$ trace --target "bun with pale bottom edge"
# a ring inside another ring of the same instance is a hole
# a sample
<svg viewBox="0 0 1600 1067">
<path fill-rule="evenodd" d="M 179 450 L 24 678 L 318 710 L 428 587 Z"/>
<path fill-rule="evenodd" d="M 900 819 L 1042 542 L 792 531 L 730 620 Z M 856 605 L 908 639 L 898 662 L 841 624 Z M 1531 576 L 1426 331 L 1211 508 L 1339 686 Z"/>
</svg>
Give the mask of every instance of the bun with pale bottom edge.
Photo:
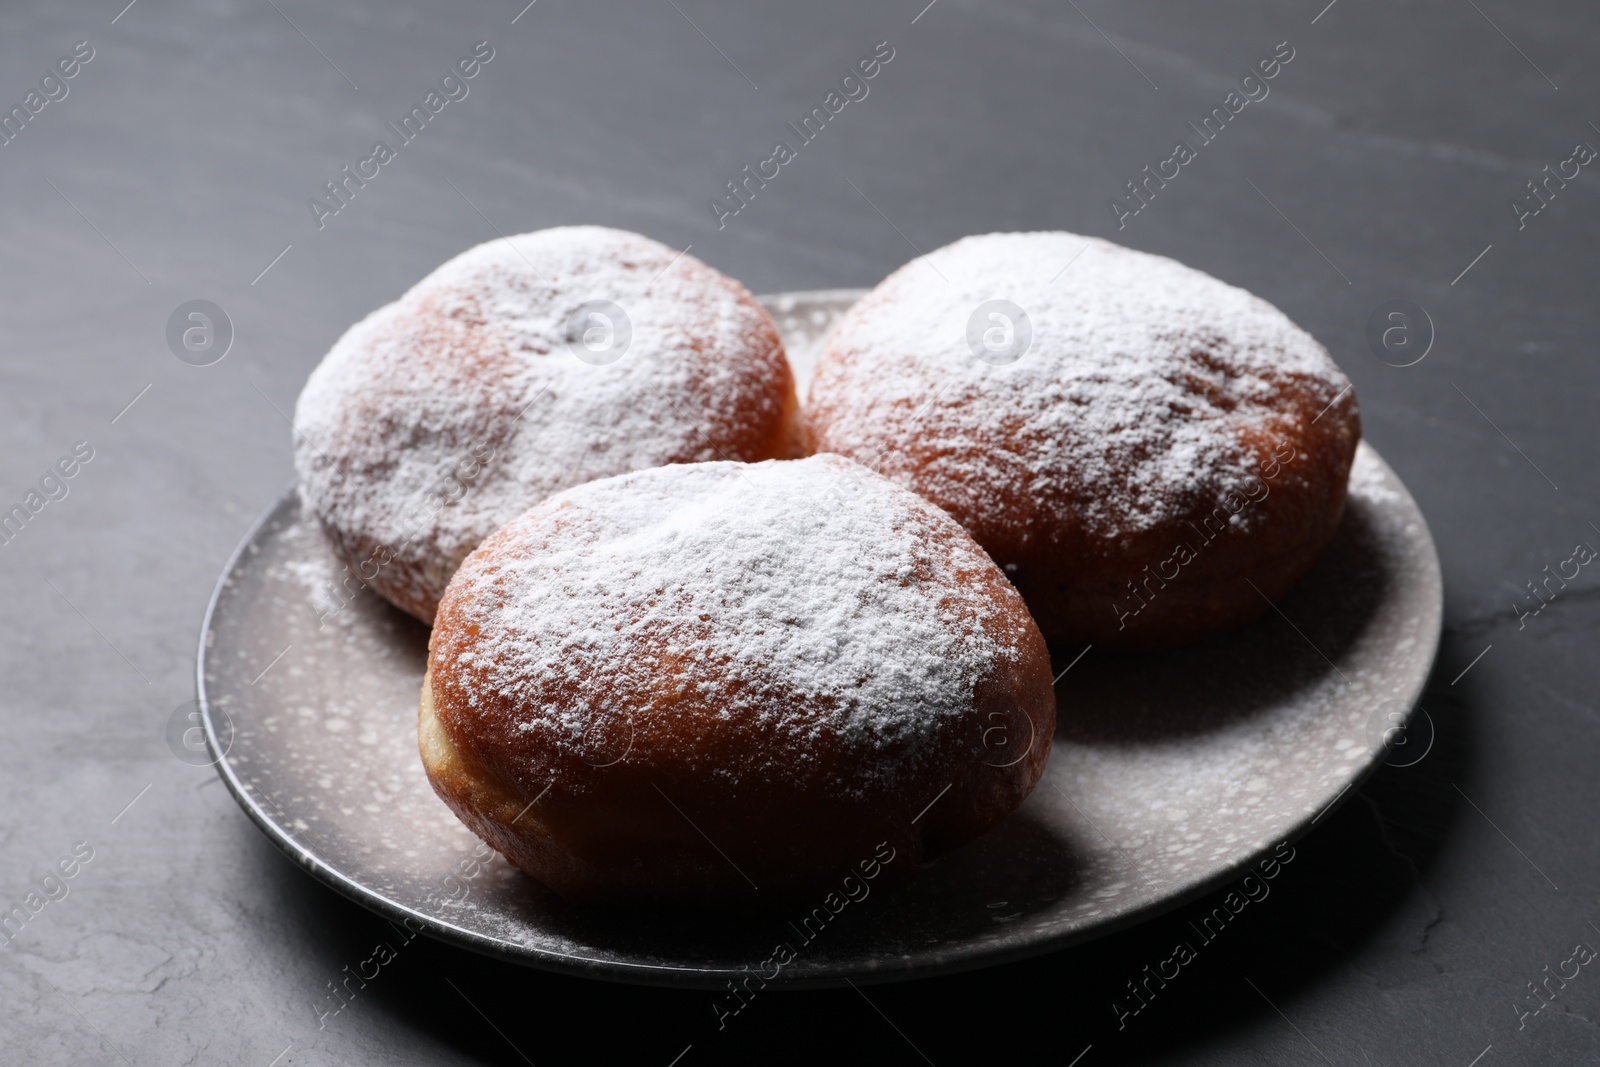
<svg viewBox="0 0 1600 1067">
<path fill-rule="evenodd" d="M 1056 719 L 1046 645 L 1015 590 L 962 528 L 937 508 L 841 456 L 819 456 L 792 462 L 668 466 L 597 481 L 552 496 L 493 534 L 460 568 L 442 599 L 431 640 L 418 729 L 423 762 L 436 791 L 466 824 L 528 874 L 571 900 L 773 905 L 824 893 L 863 862 L 889 853 L 878 886 L 904 882 L 928 861 L 1004 819 L 1028 795 L 1044 770 Z"/>
</svg>

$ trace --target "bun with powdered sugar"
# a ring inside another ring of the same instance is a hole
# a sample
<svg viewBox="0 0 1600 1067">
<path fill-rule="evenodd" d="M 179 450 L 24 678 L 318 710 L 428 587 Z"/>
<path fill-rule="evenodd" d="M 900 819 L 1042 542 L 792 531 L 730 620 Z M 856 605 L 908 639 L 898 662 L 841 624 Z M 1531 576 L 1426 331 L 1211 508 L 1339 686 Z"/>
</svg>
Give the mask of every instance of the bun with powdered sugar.
<svg viewBox="0 0 1600 1067">
<path fill-rule="evenodd" d="M 1259 297 L 1174 261 L 1072 233 L 996 233 L 965 238 L 897 270 L 844 315 L 825 341 L 810 392 L 807 417 L 815 448 L 852 457 L 949 511 L 1003 567 L 1051 642 L 1149 649 L 1190 642 L 1245 622 L 1283 595 L 1330 541 L 1340 521 L 1361 424 L 1349 381 L 1317 341 Z"/>
<path fill-rule="evenodd" d="M 465 823 L 522 870 L 571 900 L 671 901 L 755 907 L 820 897 L 866 862 L 881 886 L 905 882 L 925 862 L 980 833 L 1019 806 L 1042 776 L 1056 721 L 1047 647 L 1018 595 L 976 543 L 942 510 L 841 456 L 818 456 L 791 462 L 671 465 L 593 482 L 549 497 L 491 536 L 459 569 L 444 595 L 433 630 L 419 718 L 420 750 L 433 787 Z"/>
<path fill-rule="evenodd" d="M 790 368 L 774 325 L 743 286 L 688 255 L 636 234 L 593 226 L 549 229 L 484 243 L 444 263 L 395 302 L 370 314 L 341 337 L 309 378 L 296 409 L 296 465 L 303 497 L 354 576 L 406 611 L 429 623 L 455 567 L 490 533 L 549 494 L 590 480 L 668 463 L 796 457 L 807 451 Z"/>
</svg>

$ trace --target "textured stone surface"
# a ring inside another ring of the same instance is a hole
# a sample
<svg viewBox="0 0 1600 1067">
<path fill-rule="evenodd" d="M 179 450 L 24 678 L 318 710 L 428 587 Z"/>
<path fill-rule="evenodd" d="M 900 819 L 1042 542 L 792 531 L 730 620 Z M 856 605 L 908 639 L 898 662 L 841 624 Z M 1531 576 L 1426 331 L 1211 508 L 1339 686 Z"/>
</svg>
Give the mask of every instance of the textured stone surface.
<svg viewBox="0 0 1600 1067">
<path fill-rule="evenodd" d="M 0 154 L 4 381 L 0 485 L 7 508 L 80 439 L 95 456 L 0 554 L 8 623 L 1 717 L 11 749 L 0 787 L 0 910 L 15 907 L 81 841 L 94 854 L 0 953 L 3 1059 L 34 1063 L 247 1063 L 417 1063 L 627 1061 L 692 1064 L 757 1057 L 952 1063 L 1026 1047 L 1043 1031 L 1055 1061 L 1177 1063 L 1471 1063 L 1588 1063 L 1600 1054 L 1600 976 L 1583 966 L 1539 1015 L 1527 983 L 1560 969 L 1580 940 L 1600 947 L 1592 635 L 1600 619 L 1588 569 L 1521 628 L 1511 603 L 1596 533 L 1592 279 L 1600 262 L 1592 176 L 1570 183 L 1520 231 L 1506 200 L 1588 138 L 1599 23 L 1577 2 L 1502 3 L 1266 4 L 959 3 L 873 5 L 591 4 L 476 4 L 386 7 L 141 0 L 117 18 L 117 3 L 0 13 L 0 99 L 17 105 L 48 68 L 86 38 L 96 55 Z M 1328 345 L 1357 386 L 1366 433 L 1418 498 L 1440 548 L 1447 590 L 1441 663 L 1424 699 L 1439 737 L 1421 764 L 1385 770 L 1301 844 L 1264 901 L 1249 906 L 1119 1030 L 1127 983 L 1166 959 L 1215 900 L 1068 952 L 975 974 L 871 990 L 759 995 L 719 1032 L 710 997 L 544 977 L 401 935 L 295 870 L 250 824 L 208 770 L 178 760 L 165 739 L 169 717 L 192 697 L 193 640 L 212 581 L 247 526 L 290 478 L 288 411 L 308 371 L 344 327 L 462 248 L 495 235 L 574 221 L 626 226 L 682 247 L 760 291 L 871 284 L 920 249 L 986 230 L 1060 226 L 1175 257 L 1269 298 Z M 484 38 L 497 50 L 462 101 L 451 103 L 319 232 L 305 203 Z M 705 203 L 885 38 L 897 54 L 828 128 L 720 231 Z M 1296 58 L 1119 233 L 1106 202 L 1286 39 Z M 1395 369 L 1367 349 L 1367 317 L 1391 298 L 1426 307 L 1439 337 L 1421 364 Z M 209 368 L 180 363 L 164 339 L 169 314 L 196 297 L 223 306 L 237 331 L 230 353 Z M 367 961 L 382 939 L 398 954 L 319 1030 L 330 982 Z"/>
</svg>

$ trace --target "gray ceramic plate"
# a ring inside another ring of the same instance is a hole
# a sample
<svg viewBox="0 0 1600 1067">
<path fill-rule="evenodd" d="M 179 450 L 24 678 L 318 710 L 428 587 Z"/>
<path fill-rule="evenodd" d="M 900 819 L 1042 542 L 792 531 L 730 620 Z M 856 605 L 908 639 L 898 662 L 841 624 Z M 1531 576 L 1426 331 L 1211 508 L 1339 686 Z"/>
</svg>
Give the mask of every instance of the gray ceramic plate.
<svg viewBox="0 0 1600 1067">
<path fill-rule="evenodd" d="M 1394 725 L 1421 694 L 1440 634 L 1442 591 L 1438 561 L 1425 521 L 1405 488 L 1374 450 L 1364 444 L 1356 460 L 1346 518 L 1336 541 L 1290 595 L 1255 623 L 1200 647 L 1138 659 L 1091 650 L 1058 681 L 1061 723 L 1047 774 L 1028 801 L 1006 822 L 933 866 L 909 888 L 847 905 L 781 974 L 801 985 L 898 979 L 970 968 L 1060 948 L 1148 918 L 1225 883 L 1273 845 L 1304 833 L 1384 759 L 1396 760 Z M 227 566 L 207 611 L 199 653 L 198 688 L 211 750 L 227 788 L 268 836 L 315 877 L 385 917 L 422 923 L 437 938 L 532 966 L 633 982 L 713 987 L 768 958 L 777 941 L 801 942 L 786 919 L 587 909 L 569 906 L 482 848 L 429 788 L 416 751 L 416 713 L 428 631 L 365 591 L 341 607 L 333 589 L 339 567 L 291 491 L 260 520 Z M 860 293 L 846 291 L 765 297 L 790 346 L 799 378 L 808 378 L 816 339 Z"/>
</svg>

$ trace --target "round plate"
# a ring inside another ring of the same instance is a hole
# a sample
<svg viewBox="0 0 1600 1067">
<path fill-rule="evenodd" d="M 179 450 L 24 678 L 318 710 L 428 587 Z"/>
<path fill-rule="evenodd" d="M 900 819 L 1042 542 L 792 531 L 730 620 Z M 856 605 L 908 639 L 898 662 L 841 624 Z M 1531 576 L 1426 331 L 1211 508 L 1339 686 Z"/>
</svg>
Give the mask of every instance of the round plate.
<svg viewBox="0 0 1600 1067">
<path fill-rule="evenodd" d="M 1004 823 L 933 865 L 907 888 L 851 902 L 834 914 L 813 941 L 799 935 L 808 912 L 757 917 L 574 907 L 490 853 L 432 792 L 417 754 L 416 721 L 428 630 L 370 593 L 345 572 L 292 490 L 262 517 L 228 564 L 208 607 L 199 652 L 198 687 L 211 752 L 227 786 L 263 832 L 314 876 L 374 911 L 459 945 L 541 968 L 635 982 L 713 987 L 769 958 L 780 941 L 795 951 L 780 980 L 803 985 L 901 979 L 986 965 L 1080 942 L 1155 915 L 1238 877 L 1260 854 L 1305 832 L 1382 761 L 1421 748 L 1396 728 L 1421 693 L 1438 645 L 1443 602 L 1439 565 L 1425 521 L 1402 483 L 1365 443 L 1354 466 L 1346 515 L 1337 539 L 1289 595 L 1255 622 L 1198 647 L 1140 656 L 1058 649 L 1060 722 L 1047 774 L 1024 805 Z M 799 378 L 808 378 L 816 340 L 860 292 L 840 291 L 764 297 L 788 343 Z"/>
</svg>

